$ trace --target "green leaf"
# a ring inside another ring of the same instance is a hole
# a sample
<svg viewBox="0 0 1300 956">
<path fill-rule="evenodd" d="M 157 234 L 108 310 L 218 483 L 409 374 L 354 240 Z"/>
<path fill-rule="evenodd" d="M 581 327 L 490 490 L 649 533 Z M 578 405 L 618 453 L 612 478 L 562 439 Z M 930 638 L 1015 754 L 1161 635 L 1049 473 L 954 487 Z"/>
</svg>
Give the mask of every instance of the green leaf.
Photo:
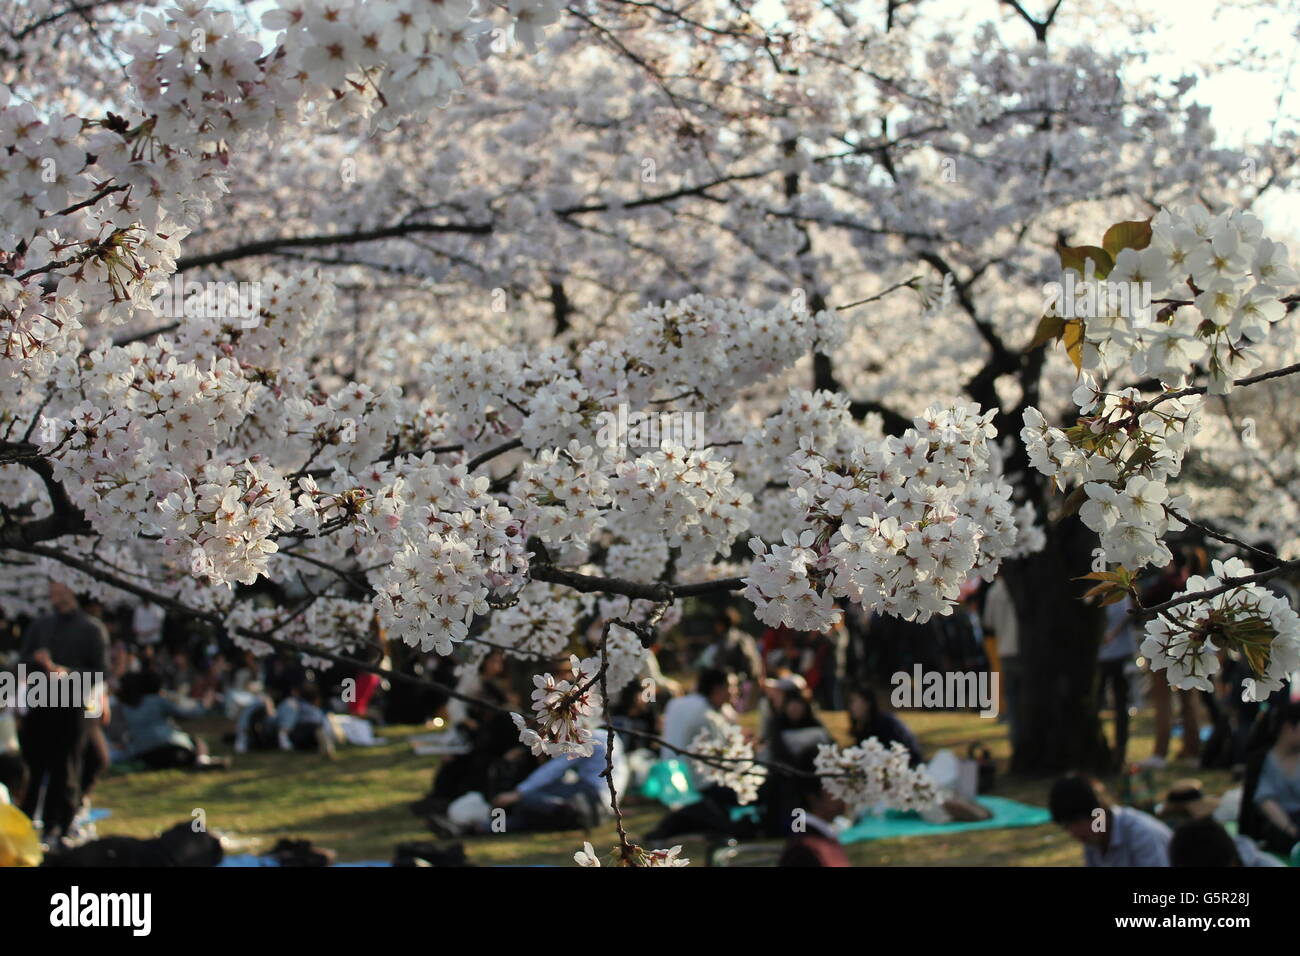
<svg viewBox="0 0 1300 956">
<path fill-rule="evenodd" d="M 1102 244 L 1104 249 L 1112 258 L 1116 258 L 1121 250 L 1126 249 L 1142 250 L 1148 246 L 1152 238 L 1151 219 L 1121 222 L 1112 226 L 1106 231 Z"/>
</svg>

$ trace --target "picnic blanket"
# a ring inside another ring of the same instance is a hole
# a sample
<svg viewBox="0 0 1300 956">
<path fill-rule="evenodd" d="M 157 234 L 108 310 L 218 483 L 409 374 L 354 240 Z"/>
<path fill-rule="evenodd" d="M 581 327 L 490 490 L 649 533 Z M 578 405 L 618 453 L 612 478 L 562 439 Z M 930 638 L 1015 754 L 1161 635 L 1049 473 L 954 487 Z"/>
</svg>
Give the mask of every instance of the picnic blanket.
<svg viewBox="0 0 1300 956">
<path fill-rule="evenodd" d="M 868 816 L 840 834 L 841 844 L 908 836 L 955 833 L 976 830 L 1034 826 L 1048 823 L 1052 820 L 1047 809 L 995 796 L 977 797 L 978 802 L 994 814 L 987 820 L 969 822 L 953 822 L 938 824 L 927 822 L 916 813 L 891 811 L 879 816 Z"/>
<path fill-rule="evenodd" d="M 244 853 L 246 854 L 227 854 L 217 866 L 229 868 L 245 868 L 280 867 L 280 863 L 273 858 Z M 357 861 L 353 862 L 336 862 L 332 868 L 357 867 L 392 867 L 391 863 L 387 861 Z"/>
</svg>

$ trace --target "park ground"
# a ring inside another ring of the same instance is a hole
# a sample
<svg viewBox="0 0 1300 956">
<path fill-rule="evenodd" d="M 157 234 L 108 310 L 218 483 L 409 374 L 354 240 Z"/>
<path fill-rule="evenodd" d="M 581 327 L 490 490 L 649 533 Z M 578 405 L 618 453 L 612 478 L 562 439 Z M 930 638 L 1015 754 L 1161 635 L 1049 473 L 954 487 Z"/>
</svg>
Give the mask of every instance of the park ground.
<svg viewBox="0 0 1300 956">
<path fill-rule="evenodd" d="M 407 808 L 427 791 L 437 758 L 415 756 L 407 739 L 425 728 L 389 727 L 381 730 L 382 746 L 340 749 L 333 760 L 314 754 L 272 752 L 238 755 L 229 771 L 194 774 L 176 770 L 114 774 L 101 781 L 94 796 L 95 805 L 112 811 L 98 826 L 99 835 L 151 836 L 202 811 L 208 828 L 233 838 L 238 852 L 260 853 L 281 837 L 304 838 L 337 851 L 339 861 L 390 860 L 398 842 L 436 839 Z M 853 844 L 846 849 L 856 866 L 1068 866 L 1081 864 L 1081 849 L 1054 825 L 910 837 Z M 919 737 L 926 754 L 948 746 L 963 756 L 972 743 L 987 747 L 1000 765 L 995 794 L 1044 806 L 1051 778 L 1012 776 L 1004 771 L 1010 754 L 1006 726 L 968 712 L 909 711 L 901 714 Z M 617 843 L 613 824 L 595 830 L 540 834 L 495 834 L 465 840 L 469 861 L 481 865 L 572 865 L 574 852 L 587 840 L 603 855 Z M 652 827 L 665 810 L 659 804 L 632 797 L 625 804 L 625 824 L 633 840 Z M 1229 788 L 1229 774 L 1173 764 L 1154 775 L 1158 788 L 1191 774 L 1202 779 L 1212 793 Z M 1145 714 L 1137 719 L 1128 759 L 1140 759 L 1152 753 L 1151 725 Z M 703 864 L 704 841 L 685 839 L 683 855 Z M 824 714 L 831 731 L 844 738 L 845 714 Z M 214 722 L 207 737 L 217 753 L 229 752 L 219 741 L 221 727 Z M 1119 793 L 1119 777 L 1105 778 L 1113 792 Z"/>
</svg>

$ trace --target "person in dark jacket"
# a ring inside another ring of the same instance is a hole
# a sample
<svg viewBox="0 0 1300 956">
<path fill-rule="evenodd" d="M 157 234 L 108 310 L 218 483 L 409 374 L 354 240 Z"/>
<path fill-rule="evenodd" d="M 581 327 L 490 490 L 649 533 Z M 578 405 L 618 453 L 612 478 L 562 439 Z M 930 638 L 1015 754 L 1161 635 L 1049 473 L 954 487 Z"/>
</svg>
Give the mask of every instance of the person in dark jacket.
<svg viewBox="0 0 1300 956">
<path fill-rule="evenodd" d="M 81 610 L 75 593 L 64 583 L 51 579 L 48 587 L 52 612 L 32 622 L 25 633 L 19 659 L 31 671 L 37 671 L 49 688 L 66 687 L 72 689 L 72 694 L 54 693 L 39 706 L 30 706 L 19 733 L 22 753 L 30 772 L 30 782 L 20 809 L 33 820 L 43 788 L 45 795 L 43 819 L 46 841 L 57 842 L 66 836 L 82 800 L 82 765 L 88 732 L 87 708 L 103 710 L 102 690 L 107 668 L 108 636 L 102 623 Z"/>
<path fill-rule="evenodd" d="M 203 741 L 192 737 L 177 726 L 175 720 L 200 716 L 204 710 L 201 704 L 182 705 L 161 694 L 161 678 L 152 669 L 124 675 L 119 695 L 119 714 L 125 723 L 127 732 L 125 759 L 141 761 L 151 769 L 184 768 L 225 768 L 230 762 L 211 758 Z"/>
<path fill-rule="evenodd" d="M 773 763 L 791 767 L 801 765 L 815 755 L 818 745 L 832 743 L 833 739 L 815 712 L 806 690 L 792 684 L 779 691 L 778 702 L 763 731 L 764 756 Z M 769 774 L 760 791 L 760 802 L 763 806 L 764 830 L 771 836 L 784 836 L 790 833 L 799 809 L 804 807 L 804 790 L 799 780 L 783 774 Z"/>
<path fill-rule="evenodd" d="M 829 793 L 815 773 L 815 752 L 803 754 L 796 768 L 806 774 L 797 779 L 800 791 L 800 814 L 792 821 L 791 832 L 778 863 L 782 867 L 848 867 L 853 866 L 830 823 L 846 811 L 843 801 Z"/>
<path fill-rule="evenodd" d="M 848 707 L 850 719 L 850 732 L 855 745 L 874 736 L 885 748 L 896 742 L 901 743 L 909 752 L 911 767 L 924 761 L 917 739 L 908 727 L 894 714 L 881 710 L 873 691 L 865 686 L 851 689 L 848 698 Z"/>
</svg>

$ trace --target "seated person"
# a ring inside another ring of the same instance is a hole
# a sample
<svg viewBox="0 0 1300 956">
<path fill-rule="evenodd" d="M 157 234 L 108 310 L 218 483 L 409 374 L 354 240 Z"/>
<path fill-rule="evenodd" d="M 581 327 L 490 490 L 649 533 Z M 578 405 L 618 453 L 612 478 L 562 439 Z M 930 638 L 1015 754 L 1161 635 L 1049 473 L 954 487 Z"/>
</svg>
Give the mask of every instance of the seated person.
<svg viewBox="0 0 1300 956">
<path fill-rule="evenodd" d="M 281 750 L 318 751 L 324 753 L 332 753 L 334 748 L 334 734 L 326 713 L 321 706 L 322 700 L 319 688 L 316 684 L 308 682 L 301 685 L 287 698 L 281 702 L 276 712 L 277 743 Z"/>
<path fill-rule="evenodd" d="M 855 745 L 874 736 L 886 749 L 894 742 L 900 743 L 909 751 L 910 765 L 914 767 L 924 761 L 916 736 L 897 716 L 881 709 L 873 691 L 866 687 L 856 687 L 850 690 L 847 701 L 850 720 L 850 734 Z"/>
<path fill-rule="evenodd" d="M 218 767 L 227 765 L 228 761 L 211 760 L 203 741 L 192 737 L 179 729 L 173 720 L 199 716 L 203 711 L 202 706 L 194 702 L 186 708 L 161 693 L 161 679 L 154 670 L 124 674 L 119 695 L 119 714 L 125 724 L 126 736 L 122 759 L 142 762 L 152 769 L 183 767 Z"/>
<path fill-rule="evenodd" d="M 457 822 L 458 806 L 452 805 L 450 816 L 439 812 L 429 812 L 425 817 L 432 830 L 445 837 L 497 830 L 496 822 L 505 810 L 505 831 L 550 831 L 591 828 L 612 812 L 607 780 L 603 775 L 607 767 L 606 745 L 610 746 L 614 785 L 621 796 L 625 795 L 628 773 L 618 735 L 611 731 L 596 728 L 593 732 L 592 753 L 585 757 L 553 756 L 529 774 L 516 788 L 496 794 L 489 808 L 478 793 L 466 794 L 458 803 L 477 800 L 481 806 L 470 813 L 482 813 L 481 817 Z"/>
<path fill-rule="evenodd" d="M 1220 802 L 1218 798 L 1205 793 L 1201 781 L 1194 779 L 1176 781 L 1166 793 L 1157 809 L 1159 818 L 1175 828 L 1174 842 L 1178 840 L 1178 835 L 1189 823 L 1209 820 L 1214 823 L 1213 815 Z M 1225 829 L 1223 834 L 1235 844 L 1234 857 L 1237 862 L 1189 863 L 1181 864 L 1173 860 L 1173 845 L 1170 850 L 1172 866 L 1189 865 L 1266 867 L 1283 866 L 1282 862 L 1272 855 L 1261 852 L 1253 839 L 1244 835 L 1231 836 Z M 1215 846 L 1221 841 L 1213 827 L 1201 826 L 1192 830 L 1196 843 L 1183 848 L 1190 857 L 1194 857 L 1203 850 L 1211 857 L 1228 858 Z M 1185 837 L 1184 841 L 1191 841 L 1193 837 Z"/>
<path fill-rule="evenodd" d="M 660 752 L 660 760 L 671 760 L 690 750 L 691 743 L 706 726 L 720 727 L 736 722 L 736 715 L 732 705 L 738 690 L 736 676 L 720 670 L 707 668 L 699 672 L 695 692 L 669 700 L 664 710 L 662 738 L 664 742 Z"/>
<path fill-rule="evenodd" d="M 474 667 L 470 667 L 462 675 L 457 691 L 475 701 L 452 700 L 447 709 L 460 738 L 471 746 L 468 752 L 444 757 L 436 768 L 430 793 L 411 807 L 416 814 L 444 813 L 452 801 L 468 792 L 496 793 L 511 788 L 536 767 L 536 760 L 521 742 L 508 709 L 520 708 L 520 701 L 507 682 L 506 658 L 503 652 L 493 649 Z"/>
<path fill-rule="evenodd" d="M 1267 848 L 1279 853 L 1288 854 L 1293 846 L 1300 841 L 1300 702 L 1287 702 L 1280 707 L 1277 719 L 1275 741 L 1262 762 L 1252 799 L 1264 819 L 1259 835 Z"/>
<path fill-rule="evenodd" d="M 726 607 L 714 620 L 714 640 L 701 655 L 697 665 L 701 668 L 724 670 L 736 674 L 743 697 L 742 710 L 748 710 L 755 690 L 761 684 L 764 670 L 758 643 L 754 637 L 739 627 L 742 617 L 735 607 Z"/>
<path fill-rule="evenodd" d="M 687 759 L 693 743 L 701 731 L 708 729 L 715 736 L 723 736 L 735 725 L 736 716 L 731 704 L 737 692 L 736 676 L 720 671 L 705 669 L 698 675 L 696 692 L 670 701 L 665 709 L 663 737 L 665 744 L 661 749 L 661 759 Z M 713 784 L 699 789 L 700 800 L 669 813 L 645 838 L 657 843 L 679 834 L 700 833 L 741 838 L 751 836 L 755 828 L 752 822 L 739 822 L 732 820 L 731 809 L 739 805 L 736 793 L 729 788 Z"/>
<path fill-rule="evenodd" d="M 277 705 L 268 697 L 263 697 L 243 710 L 237 718 L 235 748 L 240 754 L 250 749 L 315 750 L 331 756 L 334 749 L 334 735 L 327 716 L 320 706 L 320 690 L 312 682 L 299 685 Z"/>
<path fill-rule="evenodd" d="M 780 693 L 779 703 L 768 720 L 764 730 L 762 758 L 779 765 L 794 767 L 815 757 L 819 745 L 832 743 L 833 739 L 815 712 L 807 690 L 791 684 Z M 790 832 L 793 809 L 804 807 L 805 788 L 799 778 L 786 774 L 768 774 L 762 786 L 759 799 L 763 807 L 764 829 L 769 836 L 784 836 Z"/>
<path fill-rule="evenodd" d="M 1174 867 L 1279 867 L 1286 866 L 1279 860 L 1256 849 L 1249 838 L 1231 836 L 1224 827 L 1210 816 L 1190 819 L 1175 829 L 1169 845 L 1170 865 Z"/>
<path fill-rule="evenodd" d="M 527 776 L 516 788 L 497 794 L 492 801 L 493 806 L 507 809 L 507 831 L 538 831 L 589 828 L 613 812 L 605 772 L 607 766 L 606 745 L 610 746 L 614 785 L 621 796 L 625 795 L 628 776 L 622 745 L 616 732 L 598 729 L 593 732 L 593 750 L 590 756 L 571 759 L 564 756 L 552 757 Z"/>
<path fill-rule="evenodd" d="M 1090 778 L 1070 774 L 1055 781 L 1048 796 L 1051 818 L 1084 847 L 1085 865 L 1091 867 L 1169 867 L 1168 848 L 1171 830 L 1156 818 L 1134 808 L 1114 805 L 1100 783 Z"/>
<path fill-rule="evenodd" d="M 777 865 L 783 867 L 848 867 L 852 866 L 830 823 L 846 811 L 843 801 L 827 792 L 820 779 L 815 774 L 815 752 L 804 754 L 796 767 L 811 776 L 794 778 L 799 794 L 801 815 L 792 821 L 790 834 Z"/>
</svg>

